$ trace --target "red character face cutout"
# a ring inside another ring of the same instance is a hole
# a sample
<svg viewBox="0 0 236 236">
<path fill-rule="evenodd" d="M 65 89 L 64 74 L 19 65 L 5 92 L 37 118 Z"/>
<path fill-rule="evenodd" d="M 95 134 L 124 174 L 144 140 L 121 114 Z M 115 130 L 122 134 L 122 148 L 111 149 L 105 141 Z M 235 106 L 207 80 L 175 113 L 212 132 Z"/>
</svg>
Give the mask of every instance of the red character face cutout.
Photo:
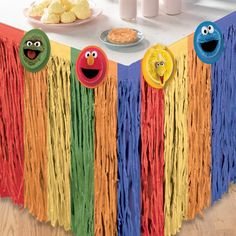
<svg viewBox="0 0 236 236">
<path fill-rule="evenodd" d="M 84 48 L 79 55 L 79 56 L 76 62 L 76 71 L 79 81 L 86 87 L 90 88 L 94 88 L 100 85 L 104 80 L 105 79 L 108 65 L 108 61 L 107 57 L 103 51 L 99 48 L 95 46 L 90 46 L 85 48 Z"/>
</svg>

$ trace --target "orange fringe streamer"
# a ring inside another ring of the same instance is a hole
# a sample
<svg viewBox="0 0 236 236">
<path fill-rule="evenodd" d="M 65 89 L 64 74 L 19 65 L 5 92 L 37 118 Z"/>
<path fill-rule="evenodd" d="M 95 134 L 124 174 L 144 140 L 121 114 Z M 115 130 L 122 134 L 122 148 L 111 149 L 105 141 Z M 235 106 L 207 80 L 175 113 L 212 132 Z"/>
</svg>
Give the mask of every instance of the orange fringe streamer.
<svg viewBox="0 0 236 236">
<path fill-rule="evenodd" d="M 189 196 L 188 219 L 192 219 L 205 208 L 210 206 L 211 198 L 211 175 L 210 171 L 211 167 L 211 66 L 203 63 L 198 59 L 194 50 L 193 41 L 193 35 L 191 35 L 188 40 L 189 58 L 188 70 L 189 74 L 188 87 L 188 122 L 189 150 L 188 161 L 189 183 Z"/>
<path fill-rule="evenodd" d="M 48 168 L 47 163 L 47 119 L 48 115 L 47 108 L 48 110 L 47 93 L 47 78 L 46 69 L 36 73 L 25 72 L 25 84 L 24 88 L 25 92 L 24 101 L 24 125 L 24 146 L 25 156 L 24 169 L 24 192 L 25 190 L 24 206 L 29 209 L 29 211 L 32 215 L 36 216 L 39 221 L 47 221 L 47 178 L 48 180 L 47 171 Z"/>
<path fill-rule="evenodd" d="M 117 65 L 114 63 L 110 63 L 109 74 L 107 79 L 104 84 L 95 90 L 95 152 L 94 175 L 94 188 L 95 200 L 94 198 L 95 215 L 94 236 L 117 236 L 117 165 L 118 167 L 117 158 L 117 86 Z"/>
</svg>

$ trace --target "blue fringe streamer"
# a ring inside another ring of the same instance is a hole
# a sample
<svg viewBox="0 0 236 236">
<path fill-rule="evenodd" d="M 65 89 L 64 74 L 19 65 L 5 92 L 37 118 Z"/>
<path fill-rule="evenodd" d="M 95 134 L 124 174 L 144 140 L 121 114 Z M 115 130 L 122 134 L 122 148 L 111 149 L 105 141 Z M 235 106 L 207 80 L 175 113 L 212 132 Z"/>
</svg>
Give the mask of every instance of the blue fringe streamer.
<svg viewBox="0 0 236 236">
<path fill-rule="evenodd" d="M 141 209 L 140 196 L 140 96 L 140 70 L 141 72 L 140 61 L 128 66 L 118 64 L 118 194 L 118 236 L 139 236 L 141 227 L 140 222 Z"/>
<path fill-rule="evenodd" d="M 236 25 L 233 25 L 234 21 L 236 24 L 236 12 L 216 22 L 223 32 L 225 43 L 225 50 L 223 55 L 219 61 L 212 66 L 212 203 L 220 199 L 224 193 L 228 191 L 229 184 L 232 182 L 236 182 Z"/>
</svg>

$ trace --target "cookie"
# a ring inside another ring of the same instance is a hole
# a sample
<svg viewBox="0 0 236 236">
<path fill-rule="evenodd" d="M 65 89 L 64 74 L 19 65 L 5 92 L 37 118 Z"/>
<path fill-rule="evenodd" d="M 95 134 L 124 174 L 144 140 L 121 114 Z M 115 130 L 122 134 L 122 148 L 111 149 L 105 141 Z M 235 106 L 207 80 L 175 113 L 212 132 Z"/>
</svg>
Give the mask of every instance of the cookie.
<svg viewBox="0 0 236 236">
<path fill-rule="evenodd" d="M 107 37 L 108 41 L 113 43 L 120 44 L 126 44 L 135 42 L 137 39 L 137 32 L 135 30 L 128 28 L 116 28 L 114 29 L 113 29 L 109 32 Z"/>
</svg>

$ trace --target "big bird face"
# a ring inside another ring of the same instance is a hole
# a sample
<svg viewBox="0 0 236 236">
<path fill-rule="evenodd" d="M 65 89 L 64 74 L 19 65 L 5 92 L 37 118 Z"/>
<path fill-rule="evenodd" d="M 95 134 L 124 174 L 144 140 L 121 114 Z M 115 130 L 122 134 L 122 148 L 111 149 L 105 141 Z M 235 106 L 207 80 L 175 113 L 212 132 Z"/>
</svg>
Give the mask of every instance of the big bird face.
<svg viewBox="0 0 236 236">
<path fill-rule="evenodd" d="M 108 61 L 106 56 L 104 52 L 99 48 L 94 46 L 90 46 L 83 49 L 78 58 L 76 64 L 76 70 L 78 78 L 82 84 L 86 87 L 90 88 L 94 88 L 98 86 L 102 83 L 105 78 L 106 73 L 107 71 L 107 67 Z"/>
<path fill-rule="evenodd" d="M 160 45 L 156 45 L 148 50 L 146 53 L 142 62 L 142 70 L 144 77 L 144 78 L 149 85 L 155 88 L 163 88 L 168 80 L 171 78 L 173 72 L 174 66 L 174 61 L 170 52 L 165 46 Z"/>
<path fill-rule="evenodd" d="M 164 81 L 164 76 L 167 70 L 166 65 L 165 58 L 161 55 L 163 54 L 158 54 L 157 62 L 155 64 L 156 69 L 157 73 L 160 78 L 162 85 Z"/>
</svg>

